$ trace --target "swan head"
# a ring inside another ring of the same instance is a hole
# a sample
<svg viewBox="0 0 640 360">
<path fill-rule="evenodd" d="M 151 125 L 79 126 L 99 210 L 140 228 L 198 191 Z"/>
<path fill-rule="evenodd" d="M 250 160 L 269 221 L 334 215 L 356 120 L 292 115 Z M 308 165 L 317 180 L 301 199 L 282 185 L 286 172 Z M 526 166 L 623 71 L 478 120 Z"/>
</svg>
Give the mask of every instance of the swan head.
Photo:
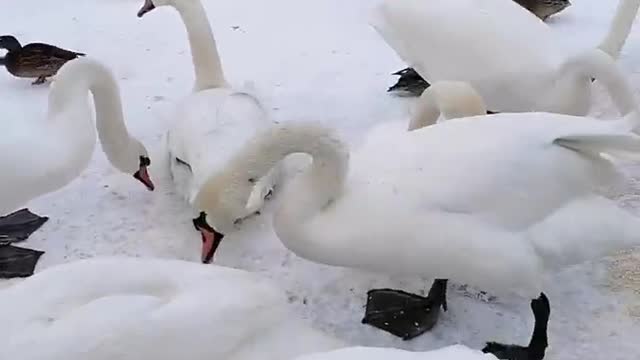
<svg viewBox="0 0 640 360">
<path fill-rule="evenodd" d="M 132 174 L 134 178 L 142 183 L 149 191 L 153 191 L 155 187 L 149 175 L 148 168 L 151 164 L 151 162 L 146 147 L 141 142 L 136 139 L 132 139 L 129 151 L 128 152 L 128 156 L 125 157 L 126 161 L 119 166 L 121 171 Z"/>
<path fill-rule="evenodd" d="M 248 195 L 256 184 L 242 172 L 230 171 L 210 178 L 203 184 L 193 201 L 194 207 L 200 210 L 200 215 L 193 220 L 194 227 L 201 233 L 202 247 L 201 259 L 203 263 L 211 263 L 218 247 L 225 236 L 230 233 L 236 231 L 243 219 L 251 215 L 246 207 Z"/>
<path fill-rule="evenodd" d="M 144 16 L 147 13 L 153 10 L 158 7 L 165 6 L 171 6 L 175 5 L 175 0 L 145 0 L 143 5 L 138 12 L 137 15 L 140 18 Z"/>
</svg>

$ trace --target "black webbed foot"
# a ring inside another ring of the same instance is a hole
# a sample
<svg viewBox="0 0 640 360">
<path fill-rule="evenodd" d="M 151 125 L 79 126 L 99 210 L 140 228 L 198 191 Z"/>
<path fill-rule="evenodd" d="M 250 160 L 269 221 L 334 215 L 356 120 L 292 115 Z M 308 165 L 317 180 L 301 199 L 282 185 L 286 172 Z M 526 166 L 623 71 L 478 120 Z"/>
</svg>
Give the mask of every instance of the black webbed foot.
<svg viewBox="0 0 640 360">
<path fill-rule="evenodd" d="M 386 289 L 378 289 L 370 290 L 367 294 L 367 301 L 365 315 L 361 323 L 370 325 L 406 340 L 414 338 L 433 328 L 438 320 L 441 306 L 447 311 L 446 294 L 447 280 L 438 279 L 435 280 L 427 297 L 398 290 Z"/>
<path fill-rule="evenodd" d="M 0 245 L 0 278 L 5 278 L 26 277 L 31 276 L 34 272 L 37 262 L 44 252 L 25 248 L 17 247 L 10 245 Z"/>
<path fill-rule="evenodd" d="M 17 242 L 25 240 L 34 232 L 39 229 L 42 225 L 48 221 L 48 217 L 41 217 L 35 214 L 31 213 L 28 209 L 24 208 L 11 214 L 1 217 L 0 218 L 0 244 L 5 243 Z"/>
</svg>

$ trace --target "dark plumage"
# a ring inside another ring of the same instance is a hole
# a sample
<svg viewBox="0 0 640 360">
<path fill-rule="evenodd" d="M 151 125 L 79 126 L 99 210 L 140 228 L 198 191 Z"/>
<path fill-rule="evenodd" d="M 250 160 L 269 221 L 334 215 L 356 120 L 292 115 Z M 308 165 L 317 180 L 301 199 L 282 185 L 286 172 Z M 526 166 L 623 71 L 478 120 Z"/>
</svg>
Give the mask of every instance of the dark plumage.
<svg viewBox="0 0 640 360">
<path fill-rule="evenodd" d="M 509 345 L 492 342 L 487 342 L 487 345 L 481 350 L 485 353 L 491 353 L 499 359 L 506 360 L 541 360 L 545 357 L 546 348 L 548 347 L 547 328 L 550 312 L 550 305 L 548 299 L 544 293 L 541 293 L 540 297 L 531 301 L 531 308 L 535 319 L 534 328 L 530 342 L 527 347 L 516 345 Z"/>
<path fill-rule="evenodd" d="M 568 0 L 513 0 L 517 3 L 544 21 L 550 16 L 556 14 L 560 12 L 571 5 L 571 2 Z"/>
<path fill-rule="evenodd" d="M 10 35 L 0 36 L 0 48 L 8 50 L 4 58 L 0 61 L 0 65 L 5 66 L 9 73 L 17 77 L 32 78 L 37 78 L 32 84 L 41 84 L 45 82 L 47 77 L 55 75 L 60 68 L 67 62 L 85 54 L 66 50 L 52 45 L 41 43 L 32 43 L 28 44 L 23 47 L 15 37 Z"/>
</svg>

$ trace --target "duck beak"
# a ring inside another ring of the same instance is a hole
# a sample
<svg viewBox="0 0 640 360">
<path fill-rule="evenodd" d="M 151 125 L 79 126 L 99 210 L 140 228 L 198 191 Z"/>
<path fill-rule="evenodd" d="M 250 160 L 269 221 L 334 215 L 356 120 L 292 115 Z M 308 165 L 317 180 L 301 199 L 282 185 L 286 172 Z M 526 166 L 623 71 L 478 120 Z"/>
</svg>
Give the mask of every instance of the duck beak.
<svg viewBox="0 0 640 360">
<path fill-rule="evenodd" d="M 132 176 L 139 181 L 144 184 L 149 191 L 154 191 L 155 187 L 152 181 L 148 172 L 147 167 L 146 165 L 141 165 L 138 171 Z"/>
<path fill-rule="evenodd" d="M 155 5 L 154 5 L 152 0 L 145 0 L 144 4 L 143 5 L 138 12 L 137 15 L 140 18 L 144 16 L 147 13 L 154 9 L 155 9 Z"/>
</svg>

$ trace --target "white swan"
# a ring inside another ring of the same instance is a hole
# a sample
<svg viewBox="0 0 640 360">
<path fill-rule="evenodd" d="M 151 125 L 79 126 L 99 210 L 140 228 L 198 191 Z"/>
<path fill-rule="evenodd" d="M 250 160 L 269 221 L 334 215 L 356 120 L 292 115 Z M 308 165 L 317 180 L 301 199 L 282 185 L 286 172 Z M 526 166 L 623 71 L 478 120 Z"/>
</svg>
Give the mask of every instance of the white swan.
<svg viewBox="0 0 640 360">
<path fill-rule="evenodd" d="M 124 122 L 118 86 L 109 69 L 95 60 L 83 58 L 68 62 L 59 71 L 50 91 L 48 113 L 45 119 L 34 121 L 19 119 L 4 124 L 3 134 L 0 138 L 0 152 L 4 154 L 0 160 L 2 186 L 0 190 L 0 215 L 6 214 L 33 199 L 63 187 L 80 175 L 90 162 L 96 142 L 96 126 L 102 148 L 112 165 L 122 172 L 131 174 L 150 190 L 154 188 L 146 169 L 150 162 L 147 150 L 141 142 L 129 135 Z M 87 95 L 90 91 L 93 95 L 96 117 L 94 125 L 92 110 Z"/>
<path fill-rule="evenodd" d="M 311 328 L 291 312 L 284 293 L 264 278 L 246 271 L 174 260 L 122 258 L 87 259 L 48 268 L 13 286 L 0 291 L 0 317 L 4 325 L 0 328 L 0 358 L 27 360 L 174 360 L 178 359 L 199 360 L 225 359 L 230 360 L 287 360 L 306 353 L 332 350 L 344 346 L 341 342 Z"/>
<path fill-rule="evenodd" d="M 201 213 L 194 221 L 194 225 L 202 234 L 202 262 L 213 261 L 213 254 L 226 234 L 235 230 L 240 221 L 258 212 L 264 204 L 264 200 L 271 192 L 280 175 L 280 167 L 275 167 L 266 177 L 254 179 L 255 187 L 252 195 L 241 197 L 227 197 L 224 204 L 217 198 L 208 196 L 210 190 L 202 187 L 206 179 L 217 174 L 229 165 L 230 158 L 259 130 L 272 124 L 259 100 L 247 93 L 230 88 L 225 78 L 214 38 L 204 8 L 199 0 L 146 0 L 138 15 L 140 17 L 159 6 L 173 6 L 179 13 L 187 29 L 196 78 L 194 92 L 182 101 L 173 114 L 174 124 L 167 134 L 167 144 L 170 161 L 170 171 L 177 189 L 185 199 Z M 220 206 L 233 207 L 238 217 L 233 219 L 214 218 L 207 216 Z"/>
<path fill-rule="evenodd" d="M 429 82 L 445 80 L 459 80 L 469 82 L 482 96 L 491 111 L 510 112 L 547 111 L 581 116 L 587 114 L 591 101 L 591 79 L 606 81 L 600 70 L 587 66 L 588 58 L 573 58 L 567 61 L 568 53 L 547 25 L 512 1 L 492 0 L 454 0 L 443 2 L 412 0 L 384 0 L 374 11 L 371 24 L 398 55 L 423 78 Z M 621 0 L 609 31 L 599 48 L 616 59 L 628 36 L 640 4 L 640 0 Z M 404 81 L 411 83 L 417 81 L 408 78 Z"/>
<path fill-rule="evenodd" d="M 497 293 L 516 292 L 533 297 L 541 291 L 547 274 L 640 243 L 640 221 L 597 192 L 597 187 L 611 184 L 622 177 L 611 162 L 600 156 L 601 152 L 617 158 L 627 153 L 638 157 L 640 138 L 632 132 L 640 120 L 635 112 L 619 120 L 609 121 L 547 113 L 503 114 L 456 119 L 410 131 L 398 131 L 397 124 L 384 124 L 373 130 L 361 147 L 350 154 L 345 144 L 333 131 L 321 126 L 291 123 L 276 126 L 259 136 L 235 158 L 234 165 L 218 177 L 210 180 L 222 199 L 227 193 L 251 192 L 249 179 L 261 176 L 290 153 L 305 152 L 314 158 L 307 171 L 295 177 L 283 191 L 281 203 L 274 216 L 275 231 L 285 246 L 301 257 L 320 263 L 397 274 L 417 274 L 469 283 Z"/>
</svg>

